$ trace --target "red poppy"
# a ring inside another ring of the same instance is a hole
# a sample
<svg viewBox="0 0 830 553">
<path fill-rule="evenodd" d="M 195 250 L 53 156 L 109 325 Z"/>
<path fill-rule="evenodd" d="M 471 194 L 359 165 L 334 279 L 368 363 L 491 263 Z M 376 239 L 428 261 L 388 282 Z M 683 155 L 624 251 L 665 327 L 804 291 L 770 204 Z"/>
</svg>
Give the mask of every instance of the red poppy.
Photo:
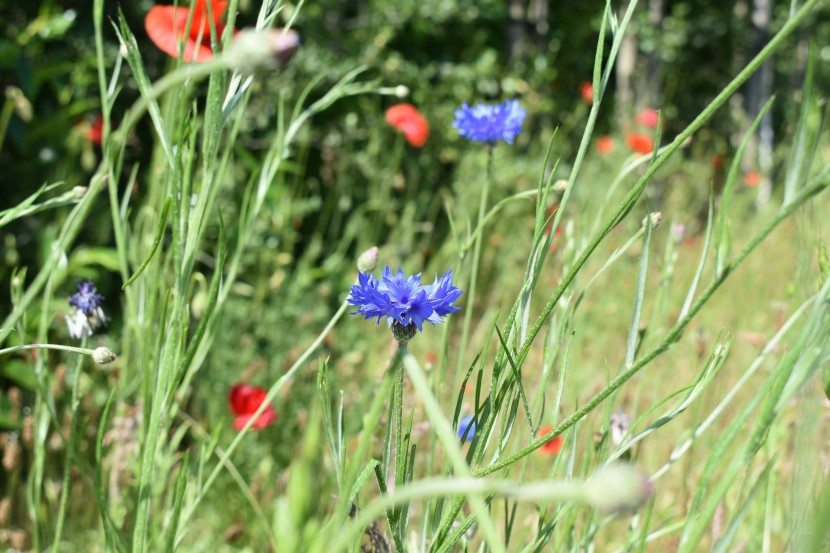
<svg viewBox="0 0 830 553">
<path fill-rule="evenodd" d="M 638 114 L 636 118 L 636 122 L 641 125 L 645 126 L 649 128 L 656 129 L 658 125 L 659 121 L 659 117 L 658 113 L 655 109 L 651 108 L 645 108 Z"/>
<path fill-rule="evenodd" d="M 408 143 L 414 147 L 421 148 L 426 142 L 429 135 L 429 126 L 426 120 L 416 108 L 412 104 L 406 103 L 402 103 L 393 106 L 388 109 L 385 114 L 386 121 L 394 128 L 402 132 Z"/>
<path fill-rule="evenodd" d="M 162 51 L 175 58 L 179 56 L 179 42 L 184 39 L 183 60 L 189 62 L 193 61 L 200 62 L 210 61 L 213 57 L 213 53 L 211 49 L 211 36 L 208 10 L 206 6 L 206 0 L 194 0 L 191 8 L 168 6 L 154 6 L 147 14 L 145 20 L 145 28 L 150 39 Z M 221 21 L 228 4 L 227 0 L 209 0 L 217 36 L 222 36 L 225 26 Z M 185 35 L 190 9 L 194 10 L 189 34 Z"/>
<path fill-rule="evenodd" d="M 258 387 L 243 383 L 239 383 L 231 387 L 228 397 L 229 407 L 232 413 L 236 416 L 233 425 L 236 430 L 241 430 L 249 421 L 265 400 L 268 391 Z M 276 420 L 277 414 L 272 405 L 269 404 L 251 426 L 256 429 L 262 429 L 266 427 Z"/>
<path fill-rule="evenodd" d="M 627 136 L 626 141 L 629 148 L 633 151 L 643 154 L 647 154 L 652 152 L 654 147 L 653 139 L 648 135 L 640 133 L 632 133 Z"/>
<path fill-rule="evenodd" d="M 557 435 L 551 439 L 539 448 L 540 452 L 550 455 L 555 455 L 559 453 L 562 447 L 563 439 L 561 435 Z M 552 430 L 552 425 L 547 425 L 539 430 L 539 437 L 541 437 L 548 433 Z"/>
<path fill-rule="evenodd" d="M 598 153 L 602 155 L 606 155 L 612 152 L 614 148 L 614 139 L 610 136 L 606 135 L 598 138 L 595 144 L 595 148 Z"/>
<path fill-rule="evenodd" d="M 84 136 L 91 142 L 99 146 L 102 143 L 103 133 L 103 118 L 101 114 L 96 114 L 84 131 Z"/>
<path fill-rule="evenodd" d="M 593 90 L 592 83 L 585 81 L 580 86 L 580 94 L 584 102 L 588 105 L 592 105 L 593 101 Z"/>
<path fill-rule="evenodd" d="M 751 170 L 744 173 L 743 177 L 743 181 L 746 186 L 751 187 L 756 187 L 761 183 L 762 179 L 762 175 L 757 171 Z"/>
</svg>

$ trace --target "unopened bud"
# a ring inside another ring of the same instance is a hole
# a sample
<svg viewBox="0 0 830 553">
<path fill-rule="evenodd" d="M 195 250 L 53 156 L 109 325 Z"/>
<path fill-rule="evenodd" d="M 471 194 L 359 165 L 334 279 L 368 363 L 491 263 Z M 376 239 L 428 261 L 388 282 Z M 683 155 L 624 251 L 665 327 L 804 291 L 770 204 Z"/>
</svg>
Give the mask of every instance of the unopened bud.
<svg viewBox="0 0 830 553">
<path fill-rule="evenodd" d="M 651 212 L 647 217 L 642 220 L 642 225 L 646 227 L 650 219 L 650 224 L 653 229 L 658 227 L 662 220 L 662 212 Z"/>
<path fill-rule="evenodd" d="M 402 98 L 408 97 L 410 93 L 410 89 L 404 85 L 397 85 L 394 90 L 397 97 Z"/>
<path fill-rule="evenodd" d="M 565 179 L 559 179 L 554 183 L 552 188 L 555 193 L 559 194 L 563 194 L 567 189 L 569 185 L 569 181 Z"/>
<path fill-rule="evenodd" d="M 244 30 L 237 34 L 225 55 L 228 65 L 232 68 L 244 73 L 253 73 L 260 69 L 276 69 L 288 62 L 300 45 L 300 36 L 295 30 L 270 29 L 265 31 Z"/>
<path fill-rule="evenodd" d="M 116 359 L 116 355 L 109 349 L 105 347 L 97 347 L 93 352 L 92 357 L 94 362 L 99 365 L 107 365 L 111 363 Z"/>
<path fill-rule="evenodd" d="M 379 251 L 378 247 L 371 247 L 365 251 L 358 257 L 357 264 L 358 271 L 365 274 L 373 272 L 378 267 Z"/>
<path fill-rule="evenodd" d="M 404 344 L 411 340 L 417 334 L 417 328 L 414 322 L 405 326 L 395 321 L 391 324 L 391 328 L 394 338 L 399 342 Z"/>
<path fill-rule="evenodd" d="M 650 499 L 654 492 L 654 486 L 647 476 L 634 466 L 624 463 L 614 463 L 603 467 L 584 483 L 584 499 L 589 505 L 602 512 L 611 514 L 635 509 L 645 504 Z"/>
<path fill-rule="evenodd" d="M 75 186 L 72 190 L 72 194 L 76 197 L 74 198 L 80 199 L 85 195 L 88 189 L 87 187 L 83 186 Z"/>
</svg>

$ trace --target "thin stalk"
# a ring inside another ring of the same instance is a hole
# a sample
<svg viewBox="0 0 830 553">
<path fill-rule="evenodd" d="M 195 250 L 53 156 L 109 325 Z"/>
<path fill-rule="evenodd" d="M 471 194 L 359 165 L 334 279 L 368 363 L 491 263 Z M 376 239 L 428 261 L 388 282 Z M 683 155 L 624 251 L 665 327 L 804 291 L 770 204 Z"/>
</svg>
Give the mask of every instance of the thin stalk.
<svg viewBox="0 0 830 553">
<path fill-rule="evenodd" d="M 340 307 L 318 336 L 288 370 L 272 385 L 260 406 L 247 423 L 236 435 L 234 439 L 225 451 L 225 457 L 229 460 L 242 440 L 249 432 L 253 424 L 272 402 L 284 385 L 288 383 L 305 364 L 313 352 L 317 349 L 334 326 L 345 313 L 350 305 L 345 300 Z M 224 468 L 224 464 L 218 464 L 213 470 L 202 486 L 198 494 L 183 513 L 180 525 L 183 529 L 187 522 L 194 513 L 198 505 L 204 498 L 214 482 Z M 180 532 L 176 540 L 177 546 L 184 537 L 184 533 Z"/>
<path fill-rule="evenodd" d="M 94 354 L 95 350 L 87 348 L 67 346 L 58 344 L 28 344 L 26 345 L 20 345 L 8 348 L 0 349 L 0 356 L 17 351 L 33 349 L 55 350 L 81 354 L 91 356 Z"/>
<path fill-rule="evenodd" d="M 52 547 L 52 551 L 60 551 L 60 544 L 68 503 L 70 488 L 70 479 L 72 464 L 75 457 L 74 453 L 76 449 L 78 436 L 77 427 L 78 421 L 79 389 L 80 375 L 82 371 L 82 357 L 77 357 L 75 364 L 71 388 L 71 398 L 70 409 L 71 415 L 68 442 L 66 446 L 66 455 L 61 487 L 61 496 L 58 509 L 56 527 Z M 82 345 L 86 345 L 87 337 L 83 337 Z M 71 348 L 80 350 L 86 348 Z"/>
<path fill-rule="evenodd" d="M 514 454 L 498 462 L 474 472 L 475 476 L 483 476 L 501 470 L 534 451 L 551 439 L 567 430 L 583 418 L 649 363 L 680 339 L 684 329 L 728 277 L 740 264 L 779 224 L 785 220 L 799 207 L 809 199 L 830 185 L 830 166 L 814 179 L 814 183 L 806 188 L 789 204 L 780 210 L 778 214 L 761 230 L 753 238 L 735 258 L 725 266 L 721 275 L 708 287 L 694 304 L 684 318 L 678 321 L 661 343 L 617 376 L 602 390 L 593 397 L 581 408 L 576 411 L 548 433 L 535 440 Z"/>
<path fill-rule="evenodd" d="M 480 200 L 470 277 L 468 291 L 468 298 L 465 309 L 459 353 L 456 368 L 456 376 L 461 372 L 464 362 L 474 307 L 481 250 L 481 245 L 483 234 L 483 227 L 487 213 L 487 204 L 492 174 L 493 154 L 494 146 L 487 145 L 487 158 L 484 183 Z"/>
<path fill-rule="evenodd" d="M 426 377 L 416 359 L 410 354 L 406 353 L 403 358 L 403 362 L 414 388 L 424 405 L 424 409 L 442 445 L 455 473 L 463 478 L 471 477 L 471 471 L 462 454 L 458 443 L 458 439 L 450 424 L 443 415 L 441 406 L 431 391 Z M 471 506 L 479 522 L 487 544 L 494 553 L 499 553 L 505 551 L 504 547 L 499 538 L 483 498 L 483 494 L 470 493 L 468 497 Z"/>
</svg>

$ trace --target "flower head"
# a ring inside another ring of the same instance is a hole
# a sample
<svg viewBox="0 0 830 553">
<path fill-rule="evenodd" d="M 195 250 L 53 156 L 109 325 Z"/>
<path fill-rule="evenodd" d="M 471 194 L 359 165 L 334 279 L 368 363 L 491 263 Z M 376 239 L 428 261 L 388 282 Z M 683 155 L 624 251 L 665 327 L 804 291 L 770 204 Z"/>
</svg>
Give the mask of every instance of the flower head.
<svg viewBox="0 0 830 553">
<path fill-rule="evenodd" d="M 212 13 L 213 24 L 216 30 L 217 36 L 222 36 L 225 26 L 221 21 L 228 4 L 227 0 L 193 0 L 191 8 L 177 7 L 168 5 L 152 7 L 145 17 L 145 28 L 150 39 L 160 50 L 175 58 L 179 57 L 179 43 L 183 38 L 184 42 L 183 60 L 187 62 L 204 62 L 212 59 L 211 36 L 209 17 Z M 186 34 L 190 10 L 194 10 L 189 32 Z M 210 13 L 206 5 L 206 1 L 210 2 Z"/>
<path fill-rule="evenodd" d="M 233 425 L 236 430 L 243 429 L 266 399 L 267 393 L 264 389 L 244 383 L 240 383 L 231 387 L 228 397 L 229 407 L 232 413 L 236 416 Z M 276 420 L 277 414 L 272 405 L 269 404 L 265 409 L 253 423 L 252 428 L 258 429 L 262 429 L 266 427 Z"/>
<path fill-rule="evenodd" d="M 66 317 L 66 321 L 71 337 L 78 339 L 85 335 L 92 335 L 94 329 L 105 324 L 107 319 L 101 306 L 101 302 L 104 298 L 98 293 L 94 283 L 90 280 L 77 283 L 78 292 L 69 297 L 69 304 L 73 309 Z"/>
<path fill-rule="evenodd" d="M 640 133 L 632 133 L 627 136 L 626 141 L 629 148 L 633 151 L 642 154 L 648 154 L 652 152 L 654 148 L 654 141 L 650 136 Z"/>
<path fill-rule="evenodd" d="M 649 128 L 656 129 L 659 123 L 659 114 L 655 109 L 651 108 L 644 108 L 636 117 L 636 122 L 641 125 L 645 126 Z"/>
<path fill-rule="evenodd" d="M 563 439 L 561 435 L 558 435 L 553 437 L 540 447 L 539 451 L 545 454 L 551 455 L 555 455 L 559 453 L 562 447 Z M 552 430 L 552 425 L 546 425 L 540 429 L 538 434 L 540 438 Z"/>
<path fill-rule="evenodd" d="M 468 415 L 462 418 L 459 422 L 457 432 L 458 438 L 464 441 L 471 441 L 474 437 L 476 429 L 476 424 L 473 416 Z"/>
<path fill-rule="evenodd" d="M 762 180 L 762 176 L 759 172 L 752 170 L 745 172 L 743 176 L 743 181 L 746 186 L 751 187 L 756 187 L 760 184 Z"/>
<path fill-rule="evenodd" d="M 452 126 L 458 129 L 460 135 L 465 137 L 472 141 L 494 144 L 501 139 L 512 145 L 514 139 L 521 131 L 526 114 L 526 110 L 520 106 L 518 100 L 510 100 L 497 104 L 490 104 L 478 103 L 474 108 L 465 103 L 455 111 L 456 119 Z"/>
<path fill-rule="evenodd" d="M 602 155 L 608 154 L 612 152 L 614 148 L 614 141 L 612 137 L 607 135 L 605 135 L 598 138 L 595 144 L 595 148 L 598 153 Z"/>
<path fill-rule="evenodd" d="M 401 131 L 409 144 L 414 147 L 419 148 L 424 146 L 429 136 L 429 126 L 426 120 L 423 116 L 412 104 L 406 103 L 401 103 L 391 107 L 386 111 L 385 116 L 386 121 L 396 130 Z"/>
<path fill-rule="evenodd" d="M 593 88 L 591 82 L 585 81 L 580 86 L 580 94 L 584 102 L 589 106 L 593 104 Z"/>
<path fill-rule="evenodd" d="M 452 305 L 462 294 L 461 290 L 453 286 L 452 271 L 448 271 L 439 279 L 437 275 L 433 284 L 424 286 L 420 285 L 420 274 L 408 277 L 400 269 L 394 276 L 387 266 L 380 280 L 376 279 L 370 274 L 359 273 L 358 284 L 352 285 L 349 303 L 359 309 L 351 314 L 362 314 L 366 319 L 377 318 L 379 324 L 381 318 L 386 317 L 389 325 L 395 330 L 409 328 L 413 336 L 415 329 L 422 332 L 424 320 L 435 324 L 443 322 L 442 317 L 461 309 Z"/>
<path fill-rule="evenodd" d="M 245 74 L 253 74 L 261 70 L 276 70 L 288 62 L 298 50 L 301 41 L 298 33 L 294 29 L 271 28 L 262 30 L 244 30 L 235 34 L 232 44 L 224 53 L 226 61 L 229 67 Z"/>
<path fill-rule="evenodd" d="M 103 125 L 104 121 L 102 115 L 99 113 L 94 115 L 91 121 L 89 121 L 84 131 L 85 138 L 94 144 L 99 146 L 102 142 L 103 136 Z"/>
</svg>

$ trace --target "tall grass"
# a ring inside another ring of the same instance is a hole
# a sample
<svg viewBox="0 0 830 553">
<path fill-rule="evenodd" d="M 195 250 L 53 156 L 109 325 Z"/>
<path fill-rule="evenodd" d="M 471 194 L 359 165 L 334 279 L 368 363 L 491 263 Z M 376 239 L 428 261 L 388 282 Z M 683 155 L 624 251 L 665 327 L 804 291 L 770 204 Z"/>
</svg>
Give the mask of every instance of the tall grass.
<svg viewBox="0 0 830 553">
<path fill-rule="evenodd" d="M 447 197 L 444 208 L 450 231 L 445 243 L 431 244 L 429 232 L 413 239 L 412 230 L 431 216 L 415 195 L 395 214 L 385 202 L 385 183 L 370 183 L 376 204 L 351 209 L 339 242 L 317 231 L 303 253 L 268 251 L 267 220 L 307 213 L 309 208 L 296 193 L 296 161 L 308 146 L 307 127 L 314 117 L 347 98 L 395 93 L 359 68 L 335 77 L 327 75 L 278 93 L 266 147 L 255 160 L 241 145 L 258 80 L 269 77 L 241 63 L 229 29 L 210 38 L 227 52 L 204 64 L 177 63 L 156 83 L 149 78 L 138 42 L 123 18 L 108 26 L 102 0 L 95 0 L 95 35 L 104 133 L 100 163 L 84 191 L 45 185 L 23 203 L 0 213 L 0 227 L 22 217 L 49 216 L 64 207 L 61 231 L 37 272 L 21 270 L 12 290 L 13 308 L 0 326 L 3 354 L 36 348 L 27 465 L 9 463 L 3 485 L 19 526 L 29 526 L 33 550 L 171 551 L 216 549 L 227 528 L 237 524 L 252 551 L 405 551 L 675 550 L 821 550 L 829 494 L 815 462 L 820 426 L 813 387 L 830 354 L 829 279 L 792 293 L 798 303 L 758 353 L 735 355 L 735 327 L 715 322 L 719 337 L 694 356 L 689 347 L 701 319 L 728 321 L 734 309 L 747 318 L 763 306 L 720 301 L 724 287 L 757 285 L 742 266 L 759 257 L 772 266 L 787 256 L 776 237 L 794 217 L 807 218 L 809 205 L 825 206 L 830 169 L 820 141 L 824 112 L 813 98 L 813 55 L 779 204 L 749 221 L 737 190 L 741 156 L 764 111 L 737 150 L 721 194 L 709 198 L 706 226 L 697 256 L 670 235 L 672 213 L 651 214 L 645 192 L 688 143 L 822 2 L 806 1 L 754 59 L 675 138 L 658 135 L 653 155 L 629 159 L 598 181 L 589 150 L 619 49 L 639 2 L 631 0 L 621 19 L 608 2 L 599 31 L 593 78 L 594 97 L 574 159 L 555 159 L 557 135 L 551 138 L 534 187 L 504 195 L 495 183 L 517 153 L 502 145 L 467 154 L 476 185 L 477 207 Z M 404 256 L 415 239 L 437 251 L 430 269 L 453 268 L 464 290 L 463 312 L 405 344 L 393 344 L 386 328 L 346 319 L 348 285 L 355 277 L 351 253 L 377 239 L 378 221 L 390 217 L 398 222 L 382 248 L 382 263 L 422 270 Z M 106 330 L 73 346 L 58 324 L 62 292 L 75 276 L 67 267 L 88 220 L 106 213 L 114 251 L 106 260 L 124 291 L 105 302 L 113 321 Z M 294 441 L 274 445 L 251 431 L 256 415 L 235 435 L 221 418 L 227 389 L 210 383 L 242 380 L 244 348 L 234 349 L 251 332 L 281 345 L 279 356 L 261 372 L 269 381 L 266 403 L 281 404 L 278 425 L 303 417 Z M 130 136 L 147 120 L 154 133 L 152 162 L 145 166 L 130 162 Z M 634 419 L 618 441 L 609 432 L 613 411 L 625 403 Z M 129 78 L 140 94 L 119 122 L 111 116 Z M 272 28 L 286 6 L 263 2 L 257 29 Z M 455 434 L 462 415 L 473 415 L 477 429 L 468 445 Z M 98 346 L 117 353 L 115 368 L 99 368 L 90 361 Z M 561 452 L 541 463 L 535 453 L 557 435 L 564 438 Z M 517 212 L 533 202 L 533 231 L 522 237 Z M 122 57 L 109 59 L 103 39 L 114 32 L 122 46 Z M 602 313 L 604 289 L 623 306 L 615 317 Z M 285 303 L 270 320 L 261 306 L 272 293 Z M 554 255 L 551 249 L 560 226 L 565 231 Z M 251 308 L 245 332 L 232 323 L 245 317 Z M 290 455 L 275 462 L 277 447 Z M 302 2 L 290 15 L 302 19 Z M 425 362 L 427 349 L 441 353 Z"/>
</svg>

